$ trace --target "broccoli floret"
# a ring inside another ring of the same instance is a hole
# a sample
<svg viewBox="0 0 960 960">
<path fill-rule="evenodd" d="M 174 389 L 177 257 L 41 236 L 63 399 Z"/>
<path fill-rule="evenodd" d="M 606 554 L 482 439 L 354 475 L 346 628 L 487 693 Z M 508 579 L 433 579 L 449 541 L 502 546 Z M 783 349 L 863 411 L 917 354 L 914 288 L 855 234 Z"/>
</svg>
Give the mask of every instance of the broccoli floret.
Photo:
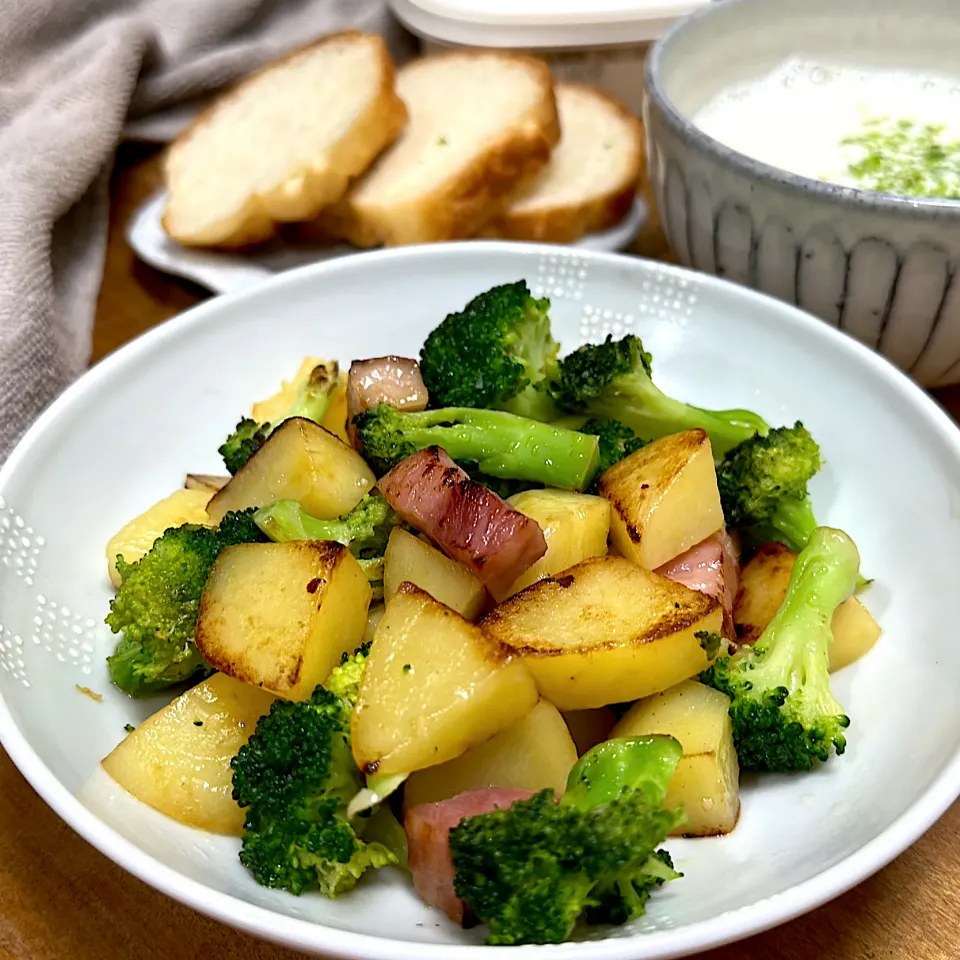
<svg viewBox="0 0 960 960">
<path fill-rule="evenodd" d="M 579 428 L 580 432 L 596 435 L 599 441 L 599 462 L 595 478 L 588 491 L 596 494 L 597 480 L 601 474 L 616 463 L 643 447 L 647 442 L 638 437 L 631 429 L 616 419 L 608 420 L 589 419 Z"/>
<path fill-rule="evenodd" d="M 266 540 L 254 521 L 252 511 L 226 514 L 218 528 L 189 524 L 168 529 L 142 558 L 131 564 L 116 558 L 121 583 L 105 621 L 114 633 L 122 634 L 115 653 L 107 659 L 111 681 L 130 696 L 142 696 L 171 686 L 209 669 L 193 642 L 200 599 L 210 570 L 221 549 L 234 544 Z"/>
<path fill-rule="evenodd" d="M 363 644 L 352 654 L 344 653 L 339 664 L 334 667 L 325 685 L 328 691 L 350 705 L 351 709 L 355 706 L 359 697 L 359 692 L 368 654 L 371 646 L 371 641 Z"/>
<path fill-rule="evenodd" d="M 480 410 L 464 407 L 412 412 L 402 412 L 384 402 L 354 417 L 361 453 L 382 472 L 421 449 L 437 445 L 462 466 L 474 464 L 479 472 L 497 478 L 537 483 L 562 489 L 583 490 L 595 474 L 599 455 L 599 442 L 595 436 L 554 426 L 499 410 Z"/>
<path fill-rule="evenodd" d="M 307 513 L 297 501 L 282 500 L 256 511 L 254 518 L 261 530 L 274 542 L 284 542 L 300 540 L 324 540 L 337 542 L 347 545 L 373 586 L 376 600 L 382 596 L 383 558 L 390 531 L 400 520 L 381 494 L 367 494 L 354 509 L 336 520 L 320 520 Z"/>
<path fill-rule="evenodd" d="M 234 430 L 218 450 L 230 475 L 236 474 L 239 470 L 260 448 L 268 437 L 271 431 L 270 423 L 261 424 L 250 418 L 243 418 L 238 423 Z"/>
<path fill-rule="evenodd" d="M 640 872 L 629 882 L 595 890 L 593 894 L 594 902 L 586 907 L 584 918 L 587 923 L 593 925 L 600 924 L 621 925 L 644 914 L 647 901 L 651 893 L 668 881 L 681 878 L 682 874 L 676 871 L 670 853 L 660 848 L 653 853 Z"/>
<path fill-rule="evenodd" d="M 559 943 L 568 938 L 580 916 L 597 923 L 622 923 L 642 915 L 649 892 L 665 880 L 679 876 L 658 846 L 683 818 L 681 812 L 664 809 L 667 788 L 683 750 L 673 737 L 654 737 L 611 740 L 592 748 L 572 769 L 564 796 L 557 802 L 551 789 L 502 810 L 467 818 L 450 831 L 449 839 L 455 874 L 455 892 L 488 928 L 488 944 Z"/>
<path fill-rule="evenodd" d="M 502 409 L 539 420 L 550 420 L 556 411 L 547 389 L 548 381 L 556 375 L 559 345 L 552 336 L 548 313 L 549 299 L 535 299 L 524 280 L 497 286 L 474 298 L 461 312 L 450 314 L 427 338 L 421 351 L 421 373 L 434 407 L 469 407 Z"/>
<path fill-rule="evenodd" d="M 742 529 L 759 543 L 777 539 L 796 553 L 803 549 L 817 524 L 807 489 L 808 482 L 821 468 L 820 448 L 806 428 L 798 421 L 794 426 L 772 429 L 765 436 L 755 435 L 726 453 L 717 468 L 717 480 L 725 518 L 728 525 Z"/>
<path fill-rule="evenodd" d="M 277 699 L 233 760 L 233 799 L 247 810 L 240 859 L 261 885 L 283 889 L 298 895 L 315 887 L 331 899 L 353 888 L 366 870 L 396 863 L 398 858 L 380 843 L 367 843 L 361 838 L 368 820 L 359 818 L 352 822 L 346 817 L 347 804 L 364 782 L 351 753 L 349 731 L 352 700 L 336 695 L 328 686 L 318 686 L 309 700 L 294 702 Z M 355 671 L 361 673 L 367 653 L 359 651 L 327 681 L 330 687 L 353 693 Z"/>
<path fill-rule="evenodd" d="M 236 474 L 260 448 L 276 428 L 286 420 L 298 417 L 322 423 L 334 400 L 340 383 L 338 363 L 331 362 L 316 366 L 299 390 L 295 401 L 283 415 L 272 422 L 260 423 L 250 418 L 243 418 L 218 450 L 230 475 Z"/>
<path fill-rule="evenodd" d="M 743 770 L 781 772 L 809 770 L 819 762 L 828 761 L 832 748 L 840 756 L 847 746 L 844 732 L 850 722 L 830 688 L 829 655 L 832 638 L 831 622 L 834 611 L 851 594 L 856 583 L 860 559 L 856 545 L 844 532 L 819 526 L 795 561 L 785 598 L 771 622 L 753 645 L 742 645 L 734 655 L 718 659 L 701 676 L 701 681 L 729 695 L 734 740 Z"/>
<path fill-rule="evenodd" d="M 651 378 L 652 359 L 637 336 L 629 335 L 616 342 L 609 335 L 603 343 L 582 346 L 561 361 L 559 378 L 551 388 L 559 407 L 570 412 L 583 412 L 600 419 L 617 419 L 641 438 L 648 441 L 689 429 L 702 428 L 709 435 L 715 457 L 720 457 L 728 450 L 757 433 L 766 433 L 769 427 L 761 417 L 747 410 L 707 411 L 670 398 L 658 389 Z"/>
<path fill-rule="evenodd" d="M 717 657 L 721 650 L 728 646 L 722 635 L 714 632 L 706 631 L 699 631 L 694 634 L 709 661 L 713 660 Z"/>
</svg>

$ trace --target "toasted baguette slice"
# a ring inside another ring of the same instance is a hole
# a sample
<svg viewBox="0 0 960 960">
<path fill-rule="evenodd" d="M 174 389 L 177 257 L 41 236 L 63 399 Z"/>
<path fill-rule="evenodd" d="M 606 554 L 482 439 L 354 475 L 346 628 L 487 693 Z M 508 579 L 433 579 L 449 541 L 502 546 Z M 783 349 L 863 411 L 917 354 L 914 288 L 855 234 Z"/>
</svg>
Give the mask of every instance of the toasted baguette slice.
<svg viewBox="0 0 960 960">
<path fill-rule="evenodd" d="M 397 136 L 407 121 L 406 108 L 394 90 L 394 67 L 383 38 L 350 31 L 328 36 L 258 71 L 216 101 L 170 147 L 164 168 L 170 197 L 162 220 L 166 233 L 183 245 L 236 247 L 266 239 L 273 234 L 276 222 L 308 219 L 344 194 L 352 178 L 363 172 Z"/>
<path fill-rule="evenodd" d="M 558 83 L 555 88 L 562 133 L 561 140 L 549 163 L 535 182 L 516 195 L 505 211 L 482 231 L 483 236 L 522 240 L 564 243 L 573 242 L 588 233 L 609 229 L 623 219 L 633 204 L 642 169 L 644 147 L 641 123 L 624 105 L 599 89 L 575 84 Z"/>
<path fill-rule="evenodd" d="M 517 188 L 537 175 L 547 162 L 560 133 L 551 75 L 546 64 L 538 59 L 506 52 L 470 51 L 427 57 L 402 68 L 397 75 L 397 90 L 409 109 L 410 121 L 401 137 L 339 203 L 323 213 L 311 237 L 333 236 L 363 247 L 431 242 L 471 237 L 499 211 Z"/>
</svg>

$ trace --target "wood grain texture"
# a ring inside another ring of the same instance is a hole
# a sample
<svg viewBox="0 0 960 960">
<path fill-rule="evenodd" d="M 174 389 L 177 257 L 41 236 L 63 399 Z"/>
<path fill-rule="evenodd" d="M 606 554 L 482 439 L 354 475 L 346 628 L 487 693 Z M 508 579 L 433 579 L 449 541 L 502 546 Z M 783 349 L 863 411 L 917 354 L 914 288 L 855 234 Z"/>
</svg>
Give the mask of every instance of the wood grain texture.
<svg viewBox="0 0 960 960">
<path fill-rule="evenodd" d="M 6 756 L 0 751 L 0 958 L 8 960 L 159 960 L 198 958 L 205 960 L 290 960 L 299 955 L 238 934 L 165 898 L 109 862 L 61 822 L 32 791 Z M 955 960 L 960 954 L 956 933 L 960 908 L 960 807 L 957 803 L 929 833 L 888 868 L 829 905 L 780 928 L 737 945 L 704 955 L 705 960 Z M 160 274 L 137 262 L 122 237 L 129 214 L 159 184 L 159 168 L 155 152 L 126 145 L 120 152 L 113 178 L 113 208 L 109 246 L 95 332 L 94 357 L 99 358 L 143 331 L 196 302 L 203 292 Z M 669 257 L 662 235 L 651 228 L 635 250 L 646 256 Z M 937 398 L 957 417 L 960 413 L 960 387 L 940 392 Z"/>
</svg>

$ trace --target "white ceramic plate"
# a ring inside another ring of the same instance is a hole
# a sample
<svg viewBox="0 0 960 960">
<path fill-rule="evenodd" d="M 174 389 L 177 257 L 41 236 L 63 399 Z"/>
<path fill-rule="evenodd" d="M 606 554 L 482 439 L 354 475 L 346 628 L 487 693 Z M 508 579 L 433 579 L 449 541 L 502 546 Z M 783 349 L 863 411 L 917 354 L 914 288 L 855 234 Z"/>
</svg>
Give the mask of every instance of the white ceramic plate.
<svg viewBox="0 0 960 960">
<path fill-rule="evenodd" d="M 166 192 L 162 190 L 156 193 L 135 212 L 127 225 L 127 239 L 134 252 L 143 260 L 158 270 L 193 281 L 216 293 L 232 292 L 258 284 L 274 274 L 291 268 L 357 254 L 357 248 L 344 244 L 321 246 L 313 248 L 289 246 L 280 241 L 253 252 L 225 252 L 194 249 L 181 246 L 171 241 L 162 228 L 161 218 L 166 202 Z M 611 230 L 590 235 L 571 245 L 571 249 L 611 252 L 623 251 L 633 240 L 649 214 L 644 201 L 638 194 L 630 213 Z"/>
<path fill-rule="evenodd" d="M 819 517 L 855 536 L 874 584 L 865 598 L 886 631 L 875 651 L 835 677 L 835 691 L 853 719 L 847 753 L 812 775 L 745 778 L 741 823 L 728 838 L 678 841 L 668 844 L 685 877 L 654 896 L 642 922 L 562 948 L 516 948 L 517 957 L 580 960 L 666 960 L 746 936 L 811 909 L 875 872 L 928 829 L 960 792 L 960 648 L 955 635 L 955 580 L 960 558 L 960 435 L 944 413 L 884 359 L 796 309 L 714 278 L 640 260 L 547 247 L 480 243 L 424 247 L 361 255 L 287 272 L 250 291 L 213 299 L 140 338 L 95 367 L 45 413 L 0 471 L 0 737 L 10 756 L 46 801 L 78 832 L 121 866 L 178 900 L 245 930 L 308 952 L 367 960 L 468 960 L 487 955 L 480 930 L 463 932 L 420 904 L 401 874 L 387 870 L 338 903 L 258 889 L 237 861 L 238 842 L 184 828 L 125 797 L 96 772 L 99 759 L 163 700 L 135 704 L 109 687 L 104 661 L 114 642 L 102 621 L 110 595 L 103 549 L 108 538 L 124 522 L 181 484 L 186 471 L 217 472 L 217 446 L 253 400 L 266 395 L 310 353 L 348 359 L 391 352 L 415 354 L 425 335 L 444 315 L 491 285 L 522 277 L 553 301 L 554 330 L 568 350 L 586 339 L 633 329 L 653 353 L 657 380 L 666 391 L 714 408 L 752 407 L 773 423 L 802 418 L 822 445 L 827 464 L 813 487 Z M 105 696 L 98 704 L 74 689 L 83 684 Z"/>
</svg>

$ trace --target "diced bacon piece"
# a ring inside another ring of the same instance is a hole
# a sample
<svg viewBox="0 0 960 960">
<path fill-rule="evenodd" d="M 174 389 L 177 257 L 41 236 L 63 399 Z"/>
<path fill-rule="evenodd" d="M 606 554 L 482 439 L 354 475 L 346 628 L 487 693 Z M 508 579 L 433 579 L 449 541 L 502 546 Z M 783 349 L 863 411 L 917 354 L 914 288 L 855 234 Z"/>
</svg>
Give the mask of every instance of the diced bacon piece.
<svg viewBox="0 0 960 960">
<path fill-rule="evenodd" d="M 739 570 L 736 548 L 729 534 L 724 530 L 702 541 L 683 554 L 661 567 L 656 572 L 699 592 L 704 593 L 720 601 L 724 610 L 723 627 L 724 635 L 732 640 L 736 639 L 733 623 L 733 606 L 738 588 Z"/>
<path fill-rule="evenodd" d="M 449 844 L 449 832 L 465 818 L 489 812 L 497 808 L 506 809 L 515 802 L 534 796 L 530 791 L 500 788 L 487 788 L 464 793 L 441 802 L 417 805 L 406 812 L 404 822 L 407 837 L 409 862 L 415 888 L 422 900 L 430 906 L 443 910 L 454 923 L 463 924 L 464 904 L 454 893 L 454 871 Z"/>
<path fill-rule="evenodd" d="M 542 531 L 535 521 L 521 513 L 486 487 L 473 481 L 441 448 L 431 447 L 420 451 L 401 462 L 379 481 L 378 487 L 402 520 L 424 533 L 450 558 L 468 566 L 493 593 L 505 589 L 545 553 L 547 546 Z"/>
<path fill-rule="evenodd" d="M 348 434 L 354 440 L 353 418 L 361 412 L 383 402 L 405 411 L 423 411 L 428 403 L 428 392 L 422 379 L 418 362 L 413 359 L 394 356 L 354 361 L 349 371 L 346 392 Z"/>
</svg>

